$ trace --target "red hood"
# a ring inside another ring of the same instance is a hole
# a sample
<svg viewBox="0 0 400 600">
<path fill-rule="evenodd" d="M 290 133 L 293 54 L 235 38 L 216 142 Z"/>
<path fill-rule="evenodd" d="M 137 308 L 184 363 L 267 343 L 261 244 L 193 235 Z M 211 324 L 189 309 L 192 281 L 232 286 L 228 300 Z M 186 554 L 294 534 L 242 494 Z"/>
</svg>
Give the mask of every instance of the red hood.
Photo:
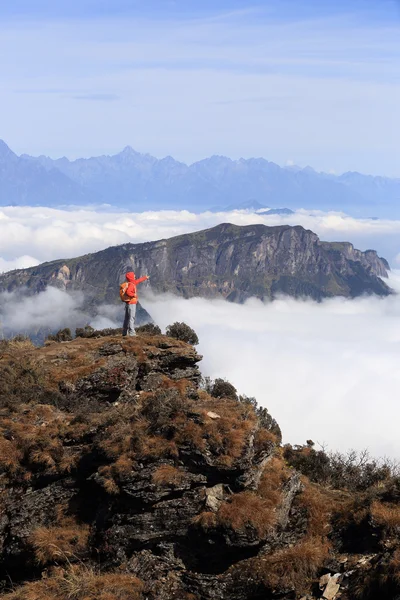
<svg viewBox="0 0 400 600">
<path fill-rule="evenodd" d="M 132 282 L 135 281 L 135 273 L 133 272 L 130 272 L 126 273 L 126 279 L 128 282 Z"/>
</svg>

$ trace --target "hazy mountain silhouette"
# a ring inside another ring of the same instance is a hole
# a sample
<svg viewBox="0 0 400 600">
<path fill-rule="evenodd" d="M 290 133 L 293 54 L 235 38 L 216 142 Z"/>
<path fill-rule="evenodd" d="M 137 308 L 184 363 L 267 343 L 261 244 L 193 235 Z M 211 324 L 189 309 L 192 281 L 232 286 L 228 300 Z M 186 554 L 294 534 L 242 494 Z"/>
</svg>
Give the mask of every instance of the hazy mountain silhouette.
<svg viewBox="0 0 400 600">
<path fill-rule="evenodd" d="M 128 146 L 117 155 L 83 158 L 71 161 L 64 157 L 54 160 L 45 156 L 33 157 L 26 155 L 17 156 L 4 142 L 0 140 L 0 205 L 39 205 L 48 206 L 98 204 L 105 203 L 130 210 L 187 209 L 198 211 L 218 206 L 257 205 L 272 207 L 302 208 L 345 211 L 353 215 L 400 216 L 400 180 L 364 175 L 352 171 L 339 176 L 317 172 L 310 167 L 281 167 L 262 158 L 232 160 L 223 156 L 215 156 L 187 165 L 168 156 L 162 159 L 137 152 Z"/>
</svg>

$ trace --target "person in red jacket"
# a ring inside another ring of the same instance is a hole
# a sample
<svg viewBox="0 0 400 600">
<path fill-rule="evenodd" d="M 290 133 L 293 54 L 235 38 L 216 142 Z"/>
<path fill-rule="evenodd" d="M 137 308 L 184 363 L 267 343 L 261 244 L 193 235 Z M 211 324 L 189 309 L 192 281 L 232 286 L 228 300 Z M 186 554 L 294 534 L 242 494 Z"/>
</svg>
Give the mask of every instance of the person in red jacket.
<svg viewBox="0 0 400 600">
<path fill-rule="evenodd" d="M 121 299 L 125 304 L 125 316 L 123 326 L 123 336 L 135 336 L 135 323 L 137 300 L 137 291 L 136 286 L 142 282 L 149 279 L 149 276 L 144 276 L 138 279 L 135 278 L 135 272 L 126 272 L 126 281 L 120 285 L 120 295 Z"/>
</svg>

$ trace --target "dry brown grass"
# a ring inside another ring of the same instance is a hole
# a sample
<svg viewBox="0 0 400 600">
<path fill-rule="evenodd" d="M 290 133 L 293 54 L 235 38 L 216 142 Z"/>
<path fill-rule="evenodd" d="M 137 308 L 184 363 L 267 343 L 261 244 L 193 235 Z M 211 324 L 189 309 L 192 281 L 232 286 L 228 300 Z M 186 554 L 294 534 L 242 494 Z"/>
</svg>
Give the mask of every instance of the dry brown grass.
<svg viewBox="0 0 400 600">
<path fill-rule="evenodd" d="M 240 577 L 251 577 L 271 590 L 278 589 L 295 589 L 298 594 L 309 592 L 311 582 L 316 576 L 324 561 L 329 555 L 329 544 L 319 538 L 311 537 L 301 541 L 294 546 L 280 550 L 270 555 L 260 556 L 235 566 L 232 570 Z"/>
<path fill-rule="evenodd" d="M 82 453 L 82 448 L 75 448 L 64 445 L 64 440 L 76 439 L 78 443 L 81 435 L 85 434 L 90 428 L 90 424 L 75 424 L 73 418 L 52 406 L 43 404 L 29 405 L 20 404 L 11 412 L 6 409 L 0 410 L 0 472 L 5 474 L 9 482 L 24 481 L 29 480 L 33 473 L 38 474 L 63 474 L 71 472 L 78 462 Z"/>
<path fill-rule="evenodd" d="M 211 398 L 207 393 L 202 393 L 199 402 L 188 399 L 187 390 L 192 384 L 186 380 L 174 381 L 164 376 L 162 387 L 155 393 L 142 393 L 138 403 L 107 408 L 94 406 L 95 412 L 84 407 L 76 417 L 53 406 L 17 401 L 12 416 L 7 406 L 0 415 L 0 470 L 6 473 L 10 481 L 18 479 L 22 481 L 41 473 L 51 475 L 72 472 L 79 462 L 84 445 L 78 442 L 90 435 L 94 440 L 94 446 L 112 463 L 102 467 L 103 485 L 113 493 L 117 492 L 119 480 L 129 475 L 138 461 L 178 457 L 178 446 L 211 453 L 214 463 L 223 467 L 230 467 L 242 456 L 257 419 L 253 407 L 232 400 Z M 8 359 L 0 360 L 0 368 L 9 369 L 10 373 L 6 391 L 23 377 L 23 391 L 34 394 L 38 390 L 51 389 L 55 394 L 59 381 L 73 381 L 100 368 L 106 359 L 98 354 L 105 340 L 79 338 L 61 346 L 56 343 L 44 348 L 24 351 L 24 365 L 17 368 L 17 362 Z M 165 343 L 165 336 L 131 339 L 109 338 L 109 342 L 118 341 L 126 351 L 132 353 L 139 359 L 141 352 L 146 360 L 149 347 L 154 355 L 161 354 L 165 351 L 157 346 L 158 341 Z M 188 346 L 177 340 L 171 340 L 170 352 L 176 347 L 177 355 Z M 210 411 L 218 413 L 221 418 L 213 420 L 206 415 Z M 35 369 L 39 360 L 40 370 Z"/>
<path fill-rule="evenodd" d="M 38 354 L 38 349 L 30 350 L 19 350 L 15 349 L 0 356 L 0 408 L 6 408 L 12 411 L 18 408 L 20 404 L 28 403 L 32 404 L 40 402 L 42 396 L 46 389 L 46 385 L 45 370 Z"/>
<path fill-rule="evenodd" d="M 371 515 L 376 522 L 383 527 L 389 532 L 394 533 L 400 528 L 400 506 L 392 504 L 386 503 L 382 503 L 378 501 L 374 501 L 371 506 L 370 511 Z"/>
<path fill-rule="evenodd" d="M 203 437 L 207 437 L 207 444 L 212 452 L 217 455 L 221 465 L 231 466 L 236 460 L 242 456 L 247 444 L 249 437 L 255 426 L 257 419 L 253 407 L 243 404 L 231 399 L 215 399 L 203 393 L 204 400 L 195 404 L 196 408 L 203 409 L 203 423 L 202 427 L 203 433 Z M 206 416 L 207 411 L 215 412 L 221 418 L 213 420 Z"/>
<path fill-rule="evenodd" d="M 262 453 L 262 452 L 270 450 L 272 446 L 276 445 L 278 443 L 278 439 L 276 435 L 270 431 L 264 428 L 259 428 L 255 434 L 254 445 L 255 453 L 258 454 Z"/>
<path fill-rule="evenodd" d="M 59 563 L 67 562 L 74 559 L 81 559 L 87 554 L 88 548 L 89 527 L 83 524 L 79 525 L 75 524 L 75 526 L 63 527 L 52 527 L 48 528 L 42 527 L 36 529 L 30 536 L 29 542 L 33 547 L 36 560 L 39 564 L 44 565 L 54 562 Z"/>
<path fill-rule="evenodd" d="M 218 525 L 218 520 L 216 514 L 212 512 L 208 511 L 204 511 L 198 515 L 193 519 L 193 524 L 202 528 L 206 532 L 210 530 L 215 529 Z"/>
<path fill-rule="evenodd" d="M 54 569 L 52 575 L 39 581 L 28 583 L 9 594 L 2 595 L 3 600 L 143 600 L 143 584 L 139 579 L 128 574 L 120 573 L 109 573 L 101 574 L 90 568 L 82 566 L 69 565 L 66 569 L 60 568 Z"/>
<path fill-rule="evenodd" d="M 157 460 L 163 458 L 177 458 L 179 455 L 179 451 L 176 442 L 173 440 L 169 440 L 159 436 L 150 436 L 150 435 L 141 440 L 141 448 L 139 453 L 139 457 L 149 460 Z"/>
<path fill-rule="evenodd" d="M 312 579 L 317 575 L 318 571 L 329 553 L 329 545 L 326 538 L 329 528 L 330 512 L 334 504 L 328 492 L 320 491 L 316 485 L 311 485 L 305 477 L 303 481 L 304 489 L 296 500 L 296 505 L 306 509 L 308 519 L 307 536 L 294 546 L 280 550 L 272 554 L 257 557 L 239 565 L 235 575 L 240 578 L 244 576 L 254 579 L 269 589 L 295 589 L 299 593 L 305 593 L 309 592 Z M 276 520 L 276 509 L 282 498 L 282 486 L 287 482 L 291 475 L 291 471 L 279 455 L 268 462 L 262 476 L 258 490 L 259 498 L 263 504 L 254 503 L 250 510 L 244 509 L 244 517 L 251 515 L 251 520 L 257 522 L 257 518 L 262 520 L 257 530 L 266 533 Z M 239 508 L 235 517 L 233 511 L 231 517 L 236 527 L 244 526 L 240 522 L 241 512 Z M 217 515 L 219 520 L 221 508 Z"/>
<path fill-rule="evenodd" d="M 17 337 L 6 340 L 0 340 L 0 354 L 7 353 L 13 354 L 14 352 L 29 351 L 35 349 L 35 346 L 31 340 L 32 339 L 22 336 L 15 336 Z"/>
<path fill-rule="evenodd" d="M 23 457 L 22 450 L 12 441 L 4 438 L 0 438 L 0 470 L 7 473 L 12 476 L 16 474 L 20 470 L 21 466 L 20 463 Z"/>
<path fill-rule="evenodd" d="M 178 448 L 182 447 L 211 452 L 216 463 L 221 466 L 231 466 L 244 452 L 251 432 L 256 422 L 254 410 L 250 407 L 231 400 L 213 399 L 205 393 L 201 402 L 190 400 L 186 395 L 187 382 L 174 382 L 170 380 L 169 385 L 154 393 L 142 393 L 137 403 L 126 408 L 116 407 L 110 409 L 97 426 L 101 426 L 102 433 L 97 442 L 99 448 L 113 463 L 101 468 L 104 488 L 113 493 L 118 493 L 118 482 L 133 468 L 136 461 L 141 460 L 173 459 L 179 456 Z M 220 417 L 214 420 L 207 416 L 208 411 L 216 412 Z"/>
<path fill-rule="evenodd" d="M 318 536 L 325 537 L 331 529 L 330 520 L 332 512 L 343 508 L 339 498 L 335 498 L 333 492 L 325 489 L 317 485 L 310 482 L 307 477 L 302 477 L 303 490 L 297 497 L 295 501 L 295 505 L 301 508 L 305 509 L 308 521 L 307 526 L 307 531 L 308 535 L 313 537 Z"/>
<path fill-rule="evenodd" d="M 281 492 L 283 484 L 290 478 L 290 472 L 282 459 L 278 457 L 275 457 L 269 460 L 264 469 L 262 474 L 257 492 L 272 509 L 277 506 L 281 498 Z"/>
<path fill-rule="evenodd" d="M 185 379 L 176 380 L 172 380 L 168 377 L 164 375 L 162 377 L 162 384 L 161 384 L 164 389 L 171 389 L 173 388 L 178 389 L 179 392 L 184 395 L 187 392 L 188 388 L 192 387 L 193 385 L 189 380 Z"/>
<path fill-rule="evenodd" d="M 161 486 L 176 486 L 182 483 L 185 478 L 185 472 L 171 465 L 166 465 L 161 466 L 155 470 L 152 476 L 152 480 L 156 485 Z"/>
<path fill-rule="evenodd" d="M 264 537 L 270 530 L 276 521 L 276 514 L 269 501 L 264 500 L 254 493 L 246 491 L 233 495 L 228 501 L 223 503 L 219 509 L 217 515 L 218 523 L 225 527 L 229 527 L 236 531 L 242 531 L 248 528 L 254 528 L 259 537 Z"/>
<path fill-rule="evenodd" d="M 274 525 L 276 521 L 275 507 L 271 505 L 270 501 L 262 498 L 253 492 L 245 491 L 233 495 L 226 501 L 222 503 L 217 513 L 209 512 L 202 512 L 192 522 L 206 531 L 211 529 L 220 528 L 230 529 L 236 532 L 242 532 L 253 529 L 259 537 L 264 538 Z"/>
</svg>

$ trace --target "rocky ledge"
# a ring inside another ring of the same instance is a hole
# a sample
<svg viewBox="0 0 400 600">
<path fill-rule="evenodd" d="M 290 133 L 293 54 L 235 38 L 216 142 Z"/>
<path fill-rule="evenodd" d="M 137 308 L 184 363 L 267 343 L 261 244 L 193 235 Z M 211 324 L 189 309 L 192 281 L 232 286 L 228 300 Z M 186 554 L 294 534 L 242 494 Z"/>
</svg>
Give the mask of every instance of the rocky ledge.
<svg viewBox="0 0 400 600">
<path fill-rule="evenodd" d="M 239 396 L 228 382 L 202 382 L 198 364 L 201 358 L 191 345 L 160 335 L 128 339 L 115 336 L 55 343 L 36 349 L 27 341 L 0 343 L 0 556 L 1 598 L 9 600 L 219 600 L 322 598 L 393 600 L 400 597 L 399 481 L 388 468 L 372 464 L 352 470 L 342 464 L 342 473 L 309 443 L 303 447 L 282 446 L 279 427 L 271 416 L 251 399 Z"/>
</svg>

